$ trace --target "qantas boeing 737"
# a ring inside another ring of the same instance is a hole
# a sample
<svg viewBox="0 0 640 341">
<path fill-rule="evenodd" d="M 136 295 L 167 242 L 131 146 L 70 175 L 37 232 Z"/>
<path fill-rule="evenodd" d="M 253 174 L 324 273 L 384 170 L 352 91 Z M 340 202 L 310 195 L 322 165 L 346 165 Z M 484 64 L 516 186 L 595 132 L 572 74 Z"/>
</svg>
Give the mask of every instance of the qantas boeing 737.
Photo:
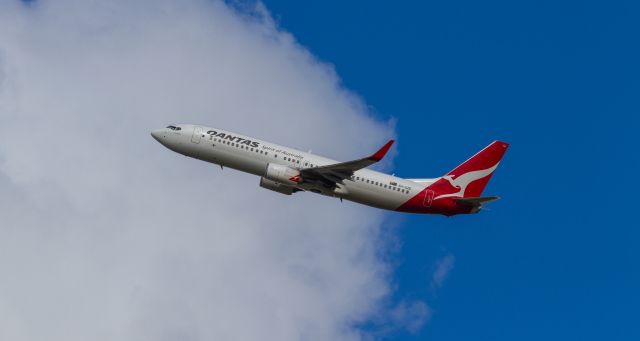
<svg viewBox="0 0 640 341">
<path fill-rule="evenodd" d="M 447 216 L 479 212 L 483 205 L 499 198 L 493 196 L 481 197 L 482 192 L 498 165 L 508 146 L 506 142 L 495 141 L 447 174 L 433 179 L 405 179 L 367 169 L 371 165 L 381 160 L 389 150 L 394 141 L 390 140 L 378 151 L 367 157 L 351 161 L 341 162 L 216 128 L 208 128 L 196 125 L 179 124 L 153 131 L 151 135 L 165 147 L 183 155 L 260 176 L 260 187 L 288 195 L 301 191 L 308 191 L 388 210 L 416 213 L 443 214 Z"/>
</svg>

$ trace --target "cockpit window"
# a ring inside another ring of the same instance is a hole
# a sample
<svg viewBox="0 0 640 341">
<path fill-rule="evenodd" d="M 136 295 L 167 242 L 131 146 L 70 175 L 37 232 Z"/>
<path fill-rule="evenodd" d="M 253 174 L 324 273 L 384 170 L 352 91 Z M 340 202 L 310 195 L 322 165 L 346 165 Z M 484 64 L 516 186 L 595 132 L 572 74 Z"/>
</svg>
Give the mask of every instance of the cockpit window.
<svg viewBox="0 0 640 341">
<path fill-rule="evenodd" d="M 167 128 L 172 130 L 177 131 L 181 130 L 181 127 L 177 127 L 172 125 L 168 126 L 167 127 Z"/>
</svg>

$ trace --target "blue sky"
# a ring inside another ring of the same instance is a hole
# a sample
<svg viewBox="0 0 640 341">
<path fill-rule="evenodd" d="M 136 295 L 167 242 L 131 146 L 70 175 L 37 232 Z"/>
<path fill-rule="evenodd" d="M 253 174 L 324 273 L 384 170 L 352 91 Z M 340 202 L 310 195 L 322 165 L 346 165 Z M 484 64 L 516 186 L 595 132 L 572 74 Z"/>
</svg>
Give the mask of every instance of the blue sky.
<svg viewBox="0 0 640 341">
<path fill-rule="evenodd" d="M 322 60 L 334 64 L 346 87 L 361 95 L 381 119 L 397 119 L 398 146 L 395 173 L 407 177 L 425 177 L 443 174 L 496 138 L 511 142 L 511 147 L 484 194 L 503 197 L 480 215 L 449 218 L 429 216 L 392 216 L 402 221 L 397 229 L 401 247 L 393 259 L 399 265 L 394 274 L 397 298 L 424 299 L 434 311 L 430 322 L 415 335 L 405 331 L 391 333 L 389 340 L 536 340 L 543 339 L 640 340 L 640 264 L 640 234 L 635 213 L 638 165 L 638 135 L 640 108 L 640 7 L 637 2 L 548 1 L 358 2 L 331 1 L 301 2 L 266 0 L 265 4 L 283 27 Z M 450 254 L 456 259 L 442 287 L 436 290 L 429 284 L 435 260 Z"/>
<path fill-rule="evenodd" d="M 342 339 L 361 331 L 390 340 L 639 340 L 640 234 L 636 220 L 640 76 L 640 6 L 634 2 L 545 1 L 425 2 L 263 1 L 280 26 L 312 54 L 294 44 L 257 8 L 254 22 L 215 1 L 22 1 L 0 1 L 0 251 L 0 339 L 87 340 L 100 336 L 125 340 L 156 339 L 160 336 L 211 340 L 229 334 L 250 340 L 269 335 L 276 339 Z M 448 218 L 392 213 L 312 195 L 287 198 L 259 189 L 256 178 L 181 158 L 161 148 L 148 134 L 149 130 L 177 122 L 200 122 L 343 159 L 396 134 L 394 173 L 404 177 L 432 177 L 444 174 L 496 138 L 512 144 L 484 194 L 503 197 L 481 214 Z M 358 94 L 371 107 L 363 111 L 314 57 L 334 66 L 345 87 Z M 74 131 L 45 140 L 23 138 L 26 131 L 35 136 L 50 136 L 52 131 Z M 412 325 L 406 315 L 430 316 L 425 326 Z M 375 244 L 381 218 L 386 242 Z M 296 130 L 289 124 L 301 116 L 306 126 Z M 391 269 L 391 291 L 388 286 L 385 269 Z M 358 330 L 352 330 L 352 321 L 364 321 Z M 259 204 L 246 209 L 247 197 Z M 183 219 L 179 225 L 165 215 Z"/>
</svg>

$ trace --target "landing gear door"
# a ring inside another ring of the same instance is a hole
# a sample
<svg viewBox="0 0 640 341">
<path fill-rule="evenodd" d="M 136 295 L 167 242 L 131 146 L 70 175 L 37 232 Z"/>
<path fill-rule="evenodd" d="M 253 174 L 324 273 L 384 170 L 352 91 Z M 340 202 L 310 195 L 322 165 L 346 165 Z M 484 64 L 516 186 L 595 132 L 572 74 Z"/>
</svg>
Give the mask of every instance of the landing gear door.
<svg viewBox="0 0 640 341">
<path fill-rule="evenodd" d="M 204 130 L 200 127 L 194 127 L 193 134 L 191 140 L 193 143 L 198 144 L 199 144 L 202 137 L 202 130 Z"/>
</svg>

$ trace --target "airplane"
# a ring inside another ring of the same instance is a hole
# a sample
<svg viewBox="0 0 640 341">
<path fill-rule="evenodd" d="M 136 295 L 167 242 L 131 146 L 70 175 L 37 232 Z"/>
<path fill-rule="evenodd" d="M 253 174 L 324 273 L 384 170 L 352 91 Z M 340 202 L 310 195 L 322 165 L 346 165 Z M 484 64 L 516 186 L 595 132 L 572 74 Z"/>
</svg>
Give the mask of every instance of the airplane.
<svg viewBox="0 0 640 341">
<path fill-rule="evenodd" d="M 309 153 L 220 129 L 188 124 L 178 124 L 151 131 L 152 137 L 168 149 L 186 156 L 260 176 L 259 186 L 288 196 L 303 190 L 387 210 L 414 213 L 450 215 L 478 213 L 486 203 L 499 199 L 495 196 L 482 197 L 481 194 L 498 165 L 509 145 L 501 141 L 495 141 L 451 171 L 440 177 L 429 179 L 405 179 L 371 170 L 366 168 L 383 159 L 395 140 L 390 140 L 372 155 L 363 158 L 345 162 L 340 162 Z"/>
</svg>

